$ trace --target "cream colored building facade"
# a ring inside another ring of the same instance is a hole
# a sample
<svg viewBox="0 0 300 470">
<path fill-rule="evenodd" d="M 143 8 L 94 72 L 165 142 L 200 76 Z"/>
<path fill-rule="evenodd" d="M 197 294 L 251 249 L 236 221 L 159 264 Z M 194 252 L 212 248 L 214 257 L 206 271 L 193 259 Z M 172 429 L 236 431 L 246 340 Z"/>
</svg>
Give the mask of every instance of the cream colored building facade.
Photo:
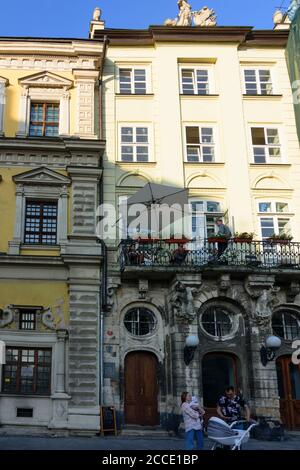
<svg viewBox="0 0 300 470">
<path fill-rule="evenodd" d="M 132 194 L 149 182 L 188 188 L 190 201 L 198 203 L 200 208 L 194 219 L 195 230 L 185 236 L 206 239 L 216 231 L 215 220 L 222 215 L 232 232 L 255 232 L 255 239 L 265 255 L 264 242 L 274 233 L 291 234 L 295 243 L 300 240 L 300 153 L 296 130 L 291 88 L 285 58 L 285 48 L 288 36 L 288 30 L 256 31 L 247 27 L 176 27 L 154 26 L 146 30 L 113 30 L 95 31 L 94 38 L 101 39 L 106 35 L 109 42 L 103 77 L 104 97 L 104 135 L 106 142 L 104 165 L 104 201 L 118 207 L 123 198 Z M 298 332 L 300 319 L 299 244 L 292 245 L 297 261 L 283 267 L 278 262 L 265 265 L 250 256 L 248 264 L 232 261 L 223 266 L 204 263 L 190 269 L 186 266 L 170 267 L 170 261 L 157 261 L 154 255 L 155 246 L 151 246 L 152 259 L 149 263 L 128 257 L 128 251 L 123 252 L 121 271 L 117 260 L 118 224 L 112 224 L 112 237 L 108 242 L 108 310 L 104 325 L 104 394 L 106 403 L 117 406 L 123 425 L 162 425 L 170 430 L 178 425 L 180 394 L 186 388 L 201 397 L 209 414 L 215 414 L 215 404 L 226 383 L 238 386 L 249 401 L 253 415 L 279 418 L 281 405 L 281 417 L 288 427 L 300 426 L 299 413 L 294 410 L 293 417 L 287 417 L 282 410 L 284 405 L 283 391 L 279 402 L 278 380 L 282 377 L 276 373 L 292 351 L 292 335 L 283 335 L 279 356 L 282 360 L 270 361 L 265 368 L 261 363 L 260 350 L 268 334 L 279 332 L 277 323 L 290 318 Z M 186 366 L 183 355 L 186 338 L 191 334 L 199 336 L 200 344 L 191 363 Z M 230 317 L 231 326 L 227 332 L 213 333 L 205 323 L 210 322 L 218 329 L 218 314 Z M 144 320 L 149 325 L 143 333 L 135 323 L 141 326 Z M 233 251 L 243 249 L 245 245 L 236 245 Z M 141 254 L 141 246 L 135 249 Z"/>
</svg>

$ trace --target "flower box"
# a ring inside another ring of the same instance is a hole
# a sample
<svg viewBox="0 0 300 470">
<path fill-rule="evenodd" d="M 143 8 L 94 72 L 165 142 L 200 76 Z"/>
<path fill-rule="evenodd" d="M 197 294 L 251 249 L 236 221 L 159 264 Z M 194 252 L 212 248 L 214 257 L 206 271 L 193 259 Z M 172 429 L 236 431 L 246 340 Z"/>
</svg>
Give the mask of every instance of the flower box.
<svg viewBox="0 0 300 470">
<path fill-rule="evenodd" d="M 292 240 L 286 239 L 277 239 L 269 238 L 268 241 L 272 244 L 277 244 L 288 245 L 291 241 Z"/>
<path fill-rule="evenodd" d="M 235 243 L 250 243 L 254 240 L 251 238 L 242 238 L 236 237 L 233 239 Z"/>
</svg>

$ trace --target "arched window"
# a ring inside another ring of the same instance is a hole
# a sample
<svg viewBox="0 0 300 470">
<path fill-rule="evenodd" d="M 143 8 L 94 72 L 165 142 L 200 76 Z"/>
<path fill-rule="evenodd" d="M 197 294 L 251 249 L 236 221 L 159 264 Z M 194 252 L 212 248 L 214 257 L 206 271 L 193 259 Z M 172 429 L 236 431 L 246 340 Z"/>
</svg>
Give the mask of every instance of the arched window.
<svg viewBox="0 0 300 470">
<path fill-rule="evenodd" d="M 298 338 L 300 334 L 300 322 L 296 315 L 289 311 L 281 311 L 276 312 L 273 316 L 272 321 L 272 326 L 274 334 L 275 334 L 282 338 L 286 340 L 293 340 Z"/>
<path fill-rule="evenodd" d="M 125 316 L 124 320 L 124 324 L 127 330 L 132 334 L 136 336 L 144 336 L 154 331 L 156 326 L 156 318 L 154 314 L 148 309 L 139 307 L 140 308 L 134 308 L 128 311 Z"/>
<path fill-rule="evenodd" d="M 228 310 L 222 306 L 211 306 L 206 309 L 202 315 L 201 322 L 203 329 L 209 334 L 215 337 L 223 337 L 228 335 L 232 332 L 233 324 L 232 317 L 232 313 Z"/>
</svg>

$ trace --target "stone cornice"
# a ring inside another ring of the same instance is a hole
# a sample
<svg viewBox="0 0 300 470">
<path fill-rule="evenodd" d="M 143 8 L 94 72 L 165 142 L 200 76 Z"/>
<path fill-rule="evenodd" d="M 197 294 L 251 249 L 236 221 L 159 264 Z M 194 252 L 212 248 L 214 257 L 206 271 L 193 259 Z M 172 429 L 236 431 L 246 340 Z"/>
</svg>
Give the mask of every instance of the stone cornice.
<svg viewBox="0 0 300 470">
<path fill-rule="evenodd" d="M 102 154 L 105 148 L 105 140 L 83 139 L 69 138 L 59 139 L 27 138 L 0 138 L 0 152 L 2 149 L 17 150 L 37 150 L 39 151 L 44 150 L 57 152 L 70 151 L 92 151 L 99 152 Z"/>
<path fill-rule="evenodd" d="M 103 43 L 98 41 L 74 39 L 41 38 L 21 38 L 5 37 L 0 39 L 0 54 L 29 54 L 46 55 L 48 54 L 58 56 L 62 55 L 65 56 L 77 56 L 88 55 L 101 57 L 103 50 Z"/>
<path fill-rule="evenodd" d="M 195 43 L 199 42 L 220 43 L 235 43 L 249 47 L 265 46 L 280 47 L 285 47 L 288 39 L 289 31 L 281 30 L 253 30 L 251 26 L 235 27 L 177 27 L 155 26 L 151 26 L 146 30 L 106 29 L 95 32 L 95 39 L 103 40 L 106 35 L 111 46 L 133 46 L 137 45 L 146 46 L 152 46 L 157 42 L 170 42 Z"/>
</svg>

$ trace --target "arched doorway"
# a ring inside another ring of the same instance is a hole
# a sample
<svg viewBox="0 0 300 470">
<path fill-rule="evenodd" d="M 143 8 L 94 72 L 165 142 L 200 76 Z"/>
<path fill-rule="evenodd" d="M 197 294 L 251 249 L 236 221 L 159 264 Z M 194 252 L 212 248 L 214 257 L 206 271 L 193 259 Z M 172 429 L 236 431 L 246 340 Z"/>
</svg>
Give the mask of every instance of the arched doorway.
<svg viewBox="0 0 300 470">
<path fill-rule="evenodd" d="M 138 351 L 127 354 L 125 361 L 125 420 L 126 424 L 134 424 L 144 426 L 153 426 L 159 424 L 158 403 L 158 380 L 157 376 L 158 360 L 154 354 L 146 351 Z"/>
<path fill-rule="evenodd" d="M 288 429 L 296 429 L 300 428 L 300 364 L 297 365 L 292 363 L 291 356 L 281 356 L 276 360 L 278 384 L 278 391 L 280 399 L 280 410 L 283 423 Z"/>
<path fill-rule="evenodd" d="M 241 382 L 240 377 L 237 357 L 232 354 L 214 352 L 216 353 L 210 353 L 204 356 L 202 362 L 202 373 L 203 395 L 203 403 L 206 413 L 206 419 L 208 419 L 212 416 L 217 416 L 216 408 L 217 406 L 217 401 L 224 392 L 225 387 L 231 385 L 238 389 Z"/>
</svg>

